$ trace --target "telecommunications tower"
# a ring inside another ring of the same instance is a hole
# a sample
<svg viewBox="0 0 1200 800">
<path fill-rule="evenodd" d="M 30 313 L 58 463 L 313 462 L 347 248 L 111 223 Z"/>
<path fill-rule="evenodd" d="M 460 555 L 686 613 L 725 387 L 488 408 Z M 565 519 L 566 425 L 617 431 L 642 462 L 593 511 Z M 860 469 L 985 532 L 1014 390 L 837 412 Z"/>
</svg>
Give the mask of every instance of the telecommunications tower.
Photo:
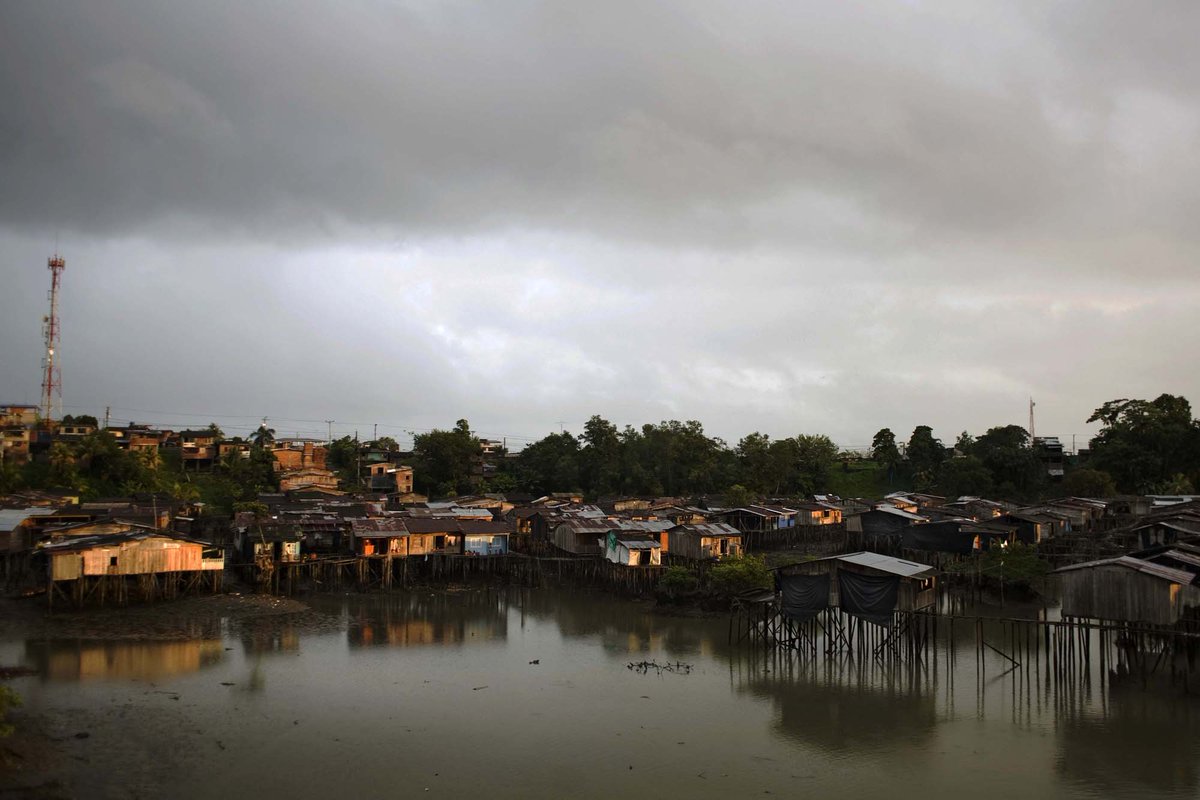
<svg viewBox="0 0 1200 800">
<path fill-rule="evenodd" d="M 43 424 L 48 426 L 52 420 L 56 410 L 60 417 L 62 412 L 61 379 L 61 371 L 58 365 L 58 349 L 60 332 L 58 313 L 58 293 L 61 280 L 61 274 L 65 267 L 65 260 L 56 254 L 48 260 L 48 268 L 51 272 L 52 276 L 49 298 L 50 307 L 48 315 L 43 318 L 43 330 L 46 348 L 43 363 L 44 370 L 42 386 L 41 415 Z"/>
</svg>

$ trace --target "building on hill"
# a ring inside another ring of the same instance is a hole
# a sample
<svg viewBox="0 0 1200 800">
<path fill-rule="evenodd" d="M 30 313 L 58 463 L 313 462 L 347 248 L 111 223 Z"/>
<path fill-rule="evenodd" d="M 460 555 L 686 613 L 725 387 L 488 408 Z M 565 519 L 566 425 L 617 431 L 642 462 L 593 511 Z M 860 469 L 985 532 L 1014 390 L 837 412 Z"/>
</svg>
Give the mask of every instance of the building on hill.
<svg viewBox="0 0 1200 800">
<path fill-rule="evenodd" d="M 188 430 L 180 431 L 178 435 L 181 462 L 184 469 L 192 469 L 198 471 L 211 469 L 217 461 L 218 455 L 219 434 L 210 428 L 202 430 Z"/>
<path fill-rule="evenodd" d="M 279 476 L 279 487 L 281 491 L 290 492 L 313 489 L 331 490 L 339 493 L 337 476 L 329 470 L 311 467 L 282 471 Z"/>
<path fill-rule="evenodd" d="M 0 428 L 9 427 L 24 427 L 31 428 L 37 425 L 39 413 L 38 406 L 25 404 L 9 404 L 0 406 Z"/>
</svg>

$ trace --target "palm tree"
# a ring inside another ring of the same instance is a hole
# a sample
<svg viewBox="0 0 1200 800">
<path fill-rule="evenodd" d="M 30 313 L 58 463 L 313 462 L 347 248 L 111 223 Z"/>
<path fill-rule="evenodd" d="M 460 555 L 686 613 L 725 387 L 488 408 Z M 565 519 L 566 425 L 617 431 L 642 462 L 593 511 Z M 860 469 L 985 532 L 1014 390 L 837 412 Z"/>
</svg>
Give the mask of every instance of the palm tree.
<svg viewBox="0 0 1200 800">
<path fill-rule="evenodd" d="M 251 440 L 255 446 L 265 448 L 274 442 L 275 436 L 275 430 L 267 427 L 265 421 L 257 430 Z"/>
</svg>

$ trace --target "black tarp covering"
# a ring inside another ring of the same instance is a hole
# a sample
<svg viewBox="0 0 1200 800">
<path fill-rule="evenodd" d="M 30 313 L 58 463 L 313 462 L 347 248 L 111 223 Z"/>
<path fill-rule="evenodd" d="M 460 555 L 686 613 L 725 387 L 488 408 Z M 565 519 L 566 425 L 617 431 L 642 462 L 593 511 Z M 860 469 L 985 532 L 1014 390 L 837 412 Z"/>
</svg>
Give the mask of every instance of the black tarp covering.
<svg viewBox="0 0 1200 800">
<path fill-rule="evenodd" d="M 911 525 L 903 530 L 902 545 L 905 549 L 962 554 L 973 553 L 975 536 L 973 532 L 963 532 L 956 523 L 929 523 Z"/>
<path fill-rule="evenodd" d="M 830 576 L 826 573 L 817 575 L 790 575 L 780 576 L 778 580 L 781 593 L 781 612 L 786 618 L 799 622 L 805 622 L 814 617 L 829 605 Z"/>
<path fill-rule="evenodd" d="M 838 571 L 839 583 L 839 604 L 843 611 L 871 623 L 890 627 L 894 619 L 893 613 L 897 605 L 899 577 L 892 575 L 885 576 L 869 575 L 850 572 L 843 569 Z"/>
</svg>

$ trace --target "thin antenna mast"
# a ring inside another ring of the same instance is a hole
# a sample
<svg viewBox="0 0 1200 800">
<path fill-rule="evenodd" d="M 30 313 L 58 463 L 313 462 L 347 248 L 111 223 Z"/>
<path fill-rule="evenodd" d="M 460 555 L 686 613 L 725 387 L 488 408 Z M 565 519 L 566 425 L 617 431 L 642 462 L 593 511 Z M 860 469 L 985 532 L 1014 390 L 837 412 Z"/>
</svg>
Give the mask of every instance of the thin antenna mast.
<svg viewBox="0 0 1200 800">
<path fill-rule="evenodd" d="M 62 410 L 62 395 L 61 370 L 58 364 L 58 350 L 60 333 L 58 314 L 58 294 L 61 278 L 61 274 L 65 267 L 65 260 L 56 253 L 48 262 L 48 268 L 52 274 L 51 288 L 49 295 L 50 308 L 48 316 L 44 317 L 43 330 L 46 348 L 43 364 L 44 370 L 42 386 L 41 413 L 43 424 L 49 427 L 57 411 L 60 418 Z"/>
</svg>

